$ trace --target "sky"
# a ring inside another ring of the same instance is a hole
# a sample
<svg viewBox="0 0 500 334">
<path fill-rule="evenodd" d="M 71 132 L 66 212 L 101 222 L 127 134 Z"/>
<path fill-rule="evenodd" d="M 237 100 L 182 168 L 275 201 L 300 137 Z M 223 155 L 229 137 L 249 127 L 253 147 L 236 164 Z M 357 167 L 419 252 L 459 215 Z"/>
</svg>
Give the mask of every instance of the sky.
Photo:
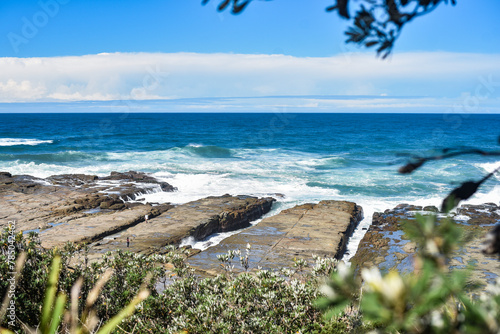
<svg viewBox="0 0 500 334">
<path fill-rule="evenodd" d="M 200 0 L 123 0 L 119 1 L 105 0 L 2 0 L 0 4 L 0 102 L 90 101 L 225 98 L 244 98 L 270 96 L 308 96 L 309 100 L 300 102 L 314 109 L 314 105 L 335 108 L 330 104 L 324 106 L 324 98 L 311 103 L 310 96 L 332 96 L 336 102 L 339 96 L 352 96 L 353 106 L 366 104 L 355 100 L 360 96 L 374 96 L 395 108 L 410 104 L 431 108 L 456 108 L 469 112 L 498 112 L 500 93 L 500 22 L 496 17 L 500 10 L 500 2 L 496 0 L 458 0 L 456 6 L 442 5 L 433 12 L 418 19 L 406 26 L 390 58 L 386 61 L 376 57 L 374 52 L 345 44 L 345 32 L 348 22 L 325 10 L 334 0 L 307 1 L 293 0 L 253 1 L 241 15 L 216 11 L 219 0 L 212 0 L 203 7 Z"/>
</svg>

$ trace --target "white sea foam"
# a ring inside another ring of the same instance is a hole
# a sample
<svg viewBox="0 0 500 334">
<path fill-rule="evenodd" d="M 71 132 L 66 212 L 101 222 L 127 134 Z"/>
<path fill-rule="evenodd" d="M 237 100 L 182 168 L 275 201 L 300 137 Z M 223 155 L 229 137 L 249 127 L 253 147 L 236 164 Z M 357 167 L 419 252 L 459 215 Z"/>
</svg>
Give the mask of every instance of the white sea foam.
<svg viewBox="0 0 500 334">
<path fill-rule="evenodd" d="M 13 146 L 26 145 L 33 146 L 43 144 L 49 144 L 53 143 L 53 140 L 40 140 L 36 139 L 18 138 L 0 138 L 0 146 Z"/>
<path fill-rule="evenodd" d="M 500 168 L 500 161 L 495 161 L 497 162 L 480 163 L 475 165 L 478 167 L 484 170 L 488 173 L 490 173 L 499 168 Z M 500 180 L 500 172 L 498 172 L 493 176 L 498 180 Z"/>
<path fill-rule="evenodd" d="M 144 196 L 147 202 L 169 202 L 179 204 L 196 200 L 200 198 L 212 195 L 221 195 L 226 194 L 237 195 L 242 194 L 256 196 L 270 196 L 279 198 L 284 197 L 281 201 L 288 202 L 317 201 L 324 199 L 330 199 L 337 195 L 338 191 L 331 189 L 325 189 L 307 186 L 305 180 L 296 177 L 268 178 L 261 178 L 253 176 L 240 176 L 236 178 L 233 174 L 213 174 L 209 173 L 205 174 L 168 174 L 164 172 L 152 174 L 157 178 L 178 187 L 178 191 L 169 193 L 157 193 Z"/>
<path fill-rule="evenodd" d="M 471 217 L 464 215 L 456 215 L 452 218 L 455 220 L 459 221 L 466 222 L 471 219 Z"/>
<path fill-rule="evenodd" d="M 500 161 L 495 161 L 497 162 L 480 163 L 475 165 L 478 167 L 483 169 L 487 172 L 490 173 L 494 171 L 495 169 L 500 168 Z"/>
</svg>

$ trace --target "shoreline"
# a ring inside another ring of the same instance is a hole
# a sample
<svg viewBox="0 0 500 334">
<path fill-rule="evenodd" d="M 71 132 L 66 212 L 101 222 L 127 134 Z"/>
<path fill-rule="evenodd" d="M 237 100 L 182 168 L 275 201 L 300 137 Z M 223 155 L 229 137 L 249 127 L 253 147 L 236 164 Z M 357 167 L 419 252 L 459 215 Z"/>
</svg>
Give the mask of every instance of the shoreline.
<svg viewBox="0 0 500 334">
<path fill-rule="evenodd" d="M 349 203 L 341 201 L 325 201 L 314 204 L 277 202 L 284 199 L 284 195 L 260 198 L 244 195 L 210 196 L 174 206 L 169 203 L 149 203 L 144 198 L 148 192 L 155 194 L 166 192 L 175 194 L 176 188 L 163 180 L 159 180 L 146 173 L 132 171 L 124 173 L 112 172 L 108 177 L 80 174 L 55 175 L 44 179 L 24 175 L 18 176 L 5 172 L 0 172 L 0 189 L 6 209 L 1 223 L 16 220 L 19 230 L 40 232 L 44 247 L 61 246 L 66 240 L 93 245 L 95 257 L 106 250 L 127 249 L 125 239 L 130 238 L 133 251 L 151 253 L 169 244 L 191 248 L 198 242 L 202 247 L 192 253 L 220 254 L 220 249 L 227 249 L 231 244 L 235 247 L 244 248 L 243 236 L 257 233 L 266 238 L 265 226 L 280 221 L 281 216 L 303 207 L 306 213 L 322 203 Z M 372 219 L 385 213 L 372 210 L 362 212 L 360 206 L 360 213 L 353 215 L 357 217 L 352 223 L 342 223 L 338 233 L 345 235 L 339 252 L 329 251 L 329 255 L 348 262 L 357 257 L 354 262 L 360 264 L 358 252 L 374 238 L 373 233 L 377 228 Z M 313 219 L 296 238 L 288 237 L 303 245 L 320 220 Z M 465 222 L 486 209 L 472 206 L 459 212 L 456 219 L 461 219 Z M 500 208 L 489 206 L 489 224 L 475 224 L 485 228 L 489 225 L 500 223 Z M 292 235 L 295 224 L 283 226 L 285 235 Z M 411 205 L 415 210 L 425 213 L 428 208 Z M 230 226 L 222 228 L 228 218 L 232 216 Z M 329 215 L 339 215 L 338 209 L 331 209 Z M 175 220 L 177 228 L 167 227 Z M 147 214 L 151 220 L 148 224 L 144 221 Z M 325 243 L 322 247 L 326 249 L 338 246 L 329 246 Z M 256 211 L 250 202 L 261 208 Z M 288 245 L 293 254 L 293 243 Z M 259 244 L 258 239 L 251 239 L 254 243 Z M 389 234 L 385 233 L 381 238 L 387 238 Z M 279 239 L 269 242 L 275 245 Z M 395 209 L 385 209 L 386 213 Z M 185 224 L 193 227 L 184 228 Z M 480 218 L 485 219 L 484 213 Z"/>
</svg>

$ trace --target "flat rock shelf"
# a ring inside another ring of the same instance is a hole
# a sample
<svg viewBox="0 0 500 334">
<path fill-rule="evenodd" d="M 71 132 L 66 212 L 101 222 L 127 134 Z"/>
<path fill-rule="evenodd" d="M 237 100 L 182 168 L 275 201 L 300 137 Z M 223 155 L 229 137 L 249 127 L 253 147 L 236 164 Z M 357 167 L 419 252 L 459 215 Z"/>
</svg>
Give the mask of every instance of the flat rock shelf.
<svg viewBox="0 0 500 334">
<path fill-rule="evenodd" d="M 208 275 L 220 274 L 221 268 L 220 263 L 217 259 L 217 255 L 224 254 L 229 250 L 240 250 L 244 253 L 247 243 L 251 245 L 249 261 L 252 269 L 259 267 L 266 269 L 278 269 L 284 267 L 291 267 L 295 258 L 302 258 L 311 263 L 313 255 L 341 258 L 345 251 L 348 240 L 362 218 L 362 208 L 354 203 L 350 202 L 328 200 L 322 201 L 317 204 L 304 204 L 285 210 L 274 216 L 266 218 L 258 224 L 247 229 L 224 240 L 219 244 L 189 258 L 188 262 L 195 268 Z M 235 270 L 242 270 L 238 263 L 235 263 Z"/>
<path fill-rule="evenodd" d="M 142 222 L 92 246 L 91 251 L 99 253 L 119 249 L 148 254 L 156 252 L 162 252 L 162 247 L 169 245 L 179 245 L 183 238 L 191 237 L 202 239 L 213 233 L 231 231 L 249 226 L 250 222 L 259 218 L 270 210 L 274 199 L 270 198 L 259 198 L 247 196 L 233 196 L 225 195 L 217 197 L 209 197 L 174 207 L 151 219 Z M 131 243 L 127 248 L 127 237 Z"/>
</svg>

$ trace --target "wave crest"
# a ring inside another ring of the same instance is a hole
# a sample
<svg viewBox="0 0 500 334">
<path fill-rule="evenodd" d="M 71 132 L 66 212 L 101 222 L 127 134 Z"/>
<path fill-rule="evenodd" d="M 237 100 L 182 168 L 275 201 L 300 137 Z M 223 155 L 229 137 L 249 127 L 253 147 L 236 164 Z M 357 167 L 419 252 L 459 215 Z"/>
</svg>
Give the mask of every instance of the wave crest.
<svg viewBox="0 0 500 334">
<path fill-rule="evenodd" d="M 184 147 L 187 151 L 196 155 L 206 158 L 229 158 L 233 157 L 232 151 L 229 149 L 217 146 L 187 145 L 189 146 Z"/>
<path fill-rule="evenodd" d="M 18 138 L 0 138 L 0 146 L 15 146 L 24 145 L 33 146 L 43 144 L 52 144 L 54 140 L 40 140 L 36 139 Z"/>
</svg>

